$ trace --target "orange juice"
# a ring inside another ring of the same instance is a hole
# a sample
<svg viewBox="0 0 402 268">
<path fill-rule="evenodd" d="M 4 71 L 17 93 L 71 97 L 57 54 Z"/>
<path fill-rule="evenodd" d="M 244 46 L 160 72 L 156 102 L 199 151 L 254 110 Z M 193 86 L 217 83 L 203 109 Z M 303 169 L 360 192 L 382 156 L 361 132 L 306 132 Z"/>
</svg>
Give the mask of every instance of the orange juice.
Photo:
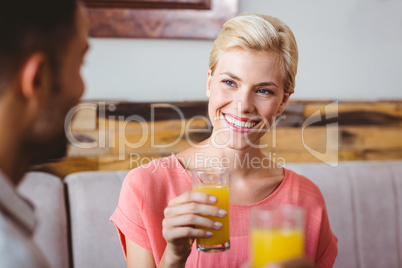
<svg viewBox="0 0 402 268">
<path fill-rule="evenodd" d="M 204 192 L 213 195 L 217 197 L 217 203 L 213 205 L 223 209 L 229 213 L 229 194 L 229 189 L 227 185 L 220 185 L 202 184 L 197 185 L 193 185 L 193 190 L 195 191 Z M 197 243 L 201 245 L 216 245 L 225 243 L 229 241 L 229 214 L 227 214 L 225 218 L 215 217 L 207 217 L 215 221 L 217 221 L 223 224 L 222 228 L 218 230 L 212 229 L 207 229 L 213 233 L 213 236 L 209 238 L 197 238 Z"/>
<path fill-rule="evenodd" d="M 283 260 L 290 258 L 303 256 L 304 252 L 304 234 L 303 230 L 299 229 L 260 229 L 256 228 L 256 229 L 251 230 L 251 240 L 253 268 L 258 268 L 262 267 L 268 263 Z"/>
</svg>

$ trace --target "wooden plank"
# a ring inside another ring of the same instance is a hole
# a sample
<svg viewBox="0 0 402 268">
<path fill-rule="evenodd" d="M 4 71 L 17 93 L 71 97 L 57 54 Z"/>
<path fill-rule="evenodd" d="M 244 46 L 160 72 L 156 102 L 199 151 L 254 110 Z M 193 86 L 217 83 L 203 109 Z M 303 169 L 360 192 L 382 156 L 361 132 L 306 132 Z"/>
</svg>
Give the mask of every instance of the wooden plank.
<svg viewBox="0 0 402 268">
<path fill-rule="evenodd" d="M 111 118 L 123 118 L 123 120 L 135 116 L 140 117 L 146 121 L 163 121 L 167 120 L 190 119 L 199 116 L 207 116 L 208 103 L 205 101 L 193 101 L 189 102 L 170 102 L 166 103 L 158 102 L 145 102 L 137 103 L 133 102 L 107 103 L 99 106 L 99 117 L 110 119 Z"/>
<path fill-rule="evenodd" d="M 329 127 L 307 127 L 303 129 L 301 128 L 280 128 L 274 129 L 265 135 L 261 140 L 261 144 L 268 145 L 267 149 L 272 150 L 276 148 L 279 150 L 284 151 L 288 150 L 295 151 L 305 151 L 307 147 L 320 152 L 325 152 L 326 148 L 327 149 L 333 150 L 337 145 L 338 129 L 334 126 Z"/>
<path fill-rule="evenodd" d="M 110 153 L 116 155 L 124 155 L 132 152 L 147 153 L 153 154 L 158 153 L 169 153 L 181 151 L 189 147 L 192 143 L 196 144 L 209 137 L 211 130 L 205 119 L 173 120 L 143 123 L 118 121 L 105 119 L 100 119 L 103 121 L 98 126 L 104 126 L 105 130 L 109 135 L 109 140 Z"/>
<path fill-rule="evenodd" d="M 56 162 L 51 162 L 39 165 L 33 166 L 30 171 L 41 171 L 53 174 L 61 178 L 63 178 L 69 174 L 78 172 L 87 171 L 93 171 L 98 169 L 97 160 L 95 157 L 68 157 Z"/>
<path fill-rule="evenodd" d="M 340 113 L 362 111 L 375 112 L 402 117 L 402 101 L 397 101 L 365 102 L 361 102 L 355 101 L 357 102 L 338 102 L 338 109 L 334 106 L 328 106 L 329 102 L 309 103 L 305 104 L 304 116 L 307 117 L 311 115 L 318 110 L 324 113 L 324 108 L 327 107 L 327 111 L 332 113 L 336 112 Z"/>
<path fill-rule="evenodd" d="M 123 170 L 127 170 L 131 169 L 129 157 L 125 158 L 119 159 L 119 157 L 114 155 L 105 155 L 103 156 L 98 156 L 98 170 L 107 171 Z"/>
<path fill-rule="evenodd" d="M 208 102 L 185 102 L 183 103 L 142 103 L 138 104 L 130 103 L 122 103 L 114 104 L 112 111 L 109 111 L 108 105 L 100 105 L 99 120 L 105 119 L 103 120 L 127 121 L 131 119 L 133 124 L 127 124 L 140 129 L 140 123 L 135 124 L 135 120 L 139 120 L 148 123 L 148 127 L 154 125 L 157 129 L 166 127 L 190 127 L 187 125 L 191 123 L 191 127 L 206 127 L 210 124 L 209 121 L 207 111 Z M 287 118 L 279 121 L 278 126 L 281 127 L 300 126 L 303 118 L 304 104 L 300 103 L 293 103 L 288 104 L 283 114 Z"/>
<path fill-rule="evenodd" d="M 323 126 L 332 123 L 336 123 L 340 126 L 360 126 L 367 125 L 380 126 L 384 125 L 388 126 L 395 125 L 402 125 L 402 119 L 401 104 L 397 102 L 388 104 L 380 103 L 381 104 L 373 103 L 375 104 L 363 103 L 342 103 L 334 102 L 329 104 L 325 103 L 317 104 L 307 104 L 305 111 L 305 120 L 312 120 L 314 126 Z"/>
<path fill-rule="evenodd" d="M 67 153 L 68 157 L 92 156 L 108 154 L 110 153 L 110 149 L 108 144 L 109 136 L 107 132 L 102 132 L 98 130 L 90 130 L 92 131 L 84 130 L 79 131 L 74 133 L 72 138 L 69 138 L 70 142 Z"/>
<path fill-rule="evenodd" d="M 159 131 L 163 131 L 168 129 L 173 130 L 177 130 L 177 129 L 185 131 L 192 130 L 207 129 L 212 130 L 208 120 L 206 117 L 198 118 L 198 117 L 185 120 L 176 119 L 150 122 L 148 121 L 134 121 L 134 119 L 131 121 L 118 120 L 119 118 L 111 116 L 111 117 L 107 119 L 103 118 L 98 118 L 99 125 L 99 129 L 112 130 L 120 129 L 121 131 L 126 130 L 133 132 L 142 132 Z"/>
<path fill-rule="evenodd" d="M 277 120 L 276 126 L 280 128 L 281 127 L 301 127 L 304 121 L 304 104 L 302 103 L 289 103 L 286 107 L 283 113 Z"/>
<path fill-rule="evenodd" d="M 177 117 L 176 111 L 167 104 L 160 103 L 155 114 L 160 117 L 153 121 L 134 122 L 136 118 L 151 118 L 151 103 L 144 103 L 138 107 L 130 103 L 120 106 L 115 102 L 93 103 L 81 110 L 72 121 L 72 128 L 78 144 L 69 145 L 68 157 L 58 162 L 53 162 L 33 167 L 33 169 L 49 172 L 62 177 L 74 172 L 93 170 L 113 170 L 130 169 L 150 161 L 155 158 L 167 156 L 173 153 L 177 153 L 209 137 L 211 132 L 211 127 L 206 115 L 196 117 L 207 110 L 207 102 L 194 102 L 176 103 L 178 107 L 183 108 L 184 120 Z M 364 102 L 339 102 L 337 108 L 330 99 L 319 101 L 291 101 L 284 114 L 289 122 L 281 119 L 275 127 L 262 138 L 262 143 L 269 145 L 262 151 L 278 162 L 326 162 L 368 160 L 389 160 L 402 159 L 402 101 Z M 306 118 L 316 111 L 322 111 L 318 124 L 302 128 Z M 324 107 L 329 107 L 329 113 L 338 109 L 339 117 L 331 121 L 326 119 Z M 330 122 L 338 125 L 328 126 Z"/>
<path fill-rule="evenodd" d="M 158 131 L 154 133 L 148 133 L 133 131 L 117 132 L 109 152 L 114 155 L 125 155 L 133 152 L 140 153 L 158 154 L 169 153 L 176 153 L 186 149 L 191 146 L 198 143 L 208 136 L 208 132 L 202 139 L 195 138 L 191 135 L 186 136 L 179 130 L 170 130 Z M 336 150 L 338 134 L 336 127 L 308 127 L 303 130 L 300 128 L 279 128 L 269 133 L 262 138 L 262 145 L 269 145 L 263 150 L 272 150 L 277 148 L 283 151 L 307 151 L 307 148 L 324 154 L 328 150 Z"/>
<path fill-rule="evenodd" d="M 272 160 L 278 164 L 287 163 L 321 163 L 338 162 L 339 160 L 338 152 L 336 151 L 331 151 L 319 158 L 306 151 L 299 151 L 295 150 L 293 151 L 281 151 L 271 152 L 271 154 L 266 154 L 270 156 L 271 156 Z"/>
<path fill-rule="evenodd" d="M 362 150 L 356 149 L 355 150 L 351 149 L 340 149 L 338 152 L 339 159 L 340 163 L 342 161 L 359 161 L 364 160 L 364 154 Z"/>
<path fill-rule="evenodd" d="M 341 147 L 343 149 L 357 149 L 361 150 L 372 149 L 389 149 L 402 148 L 402 127 L 340 127 Z"/>
<path fill-rule="evenodd" d="M 190 146 L 189 142 L 183 136 L 181 137 L 181 132 L 177 130 L 166 130 L 153 134 L 153 133 L 123 132 L 116 133 L 116 137 L 114 141 L 114 146 L 110 148 L 112 154 L 119 155 L 124 155 L 135 152 L 140 153 L 159 154 L 177 152 L 184 150 Z"/>
<path fill-rule="evenodd" d="M 365 150 L 363 153 L 363 159 L 366 160 L 397 160 L 402 159 L 402 148 L 390 148 L 392 149 L 374 150 Z"/>
<path fill-rule="evenodd" d="M 169 154 L 154 154 L 156 155 L 134 153 L 127 155 L 123 158 L 115 155 L 101 156 L 98 157 L 98 170 L 127 170 L 135 168 L 141 165 L 147 164 L 154 159 L 171 155 Z"/>
<path fill-rule="evenodd" d="M 97 127 L 97 104 L 95 103 L 83 103 L 79 104 L 76 111 L 71 115 L 75 116 L 72 119 L 71 124 L 71 128 L 73 132 L 81 130 L 95 130 Z"/>
<path fill-rule="evenodd" d="M 363 152 L 354 150 L 349 150 L 329 151 L 325 154 L 320 156 L 318 158 L 309 152 L 305 150 L 292 150 L 282 151 L 278 151 L 264 152 L 266 155 L 271 156 L 273 160 L 277 163 L 285 162 L 286 163 L 333 163 L 345 161 L 350 161 L 365 160 L 364 155 L 363 157 Z"/>
<path fill-rule="evenodd" d="M 115 139 L 112 143 L 111 150 L 111 154 L 124 154 L 132 152 L 138 152 L 142 153 L 146 152 L 151 153 L 178 152 L 187 148 L 193 144 L 197 144 L 210 135 L 206 133 L 202 138 L 192 134 L 187 135 L 179 130 L 174 130 L 168 129 L 164 131 L 148 132 L 141 132 L 136 130 L 132 131 L 131 130 L 126 131 L 117 131 Z M 303 130 L 300 128 L 279 128 L 265 135 L 262 139 L 262 144 L 267 145 L 269 149 L 275 148 L 294 150 L 304 150 L 308 147 L 315 150 L 324 152 L 327 148 L 336 146 L 336 140 L 338 136 L 336 127 L 308 127 Z"/>
</svg>

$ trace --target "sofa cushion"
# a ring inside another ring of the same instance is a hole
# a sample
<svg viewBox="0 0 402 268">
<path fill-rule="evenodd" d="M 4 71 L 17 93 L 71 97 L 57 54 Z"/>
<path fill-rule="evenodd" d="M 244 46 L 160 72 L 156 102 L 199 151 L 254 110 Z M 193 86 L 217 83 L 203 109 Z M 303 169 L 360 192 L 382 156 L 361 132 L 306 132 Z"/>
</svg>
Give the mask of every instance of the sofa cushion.
<svg viewBox="0 0 402 268">
<path fill-rule="evenodd" d="M 82 172 L 69 175 L 64 179 L 67 185 L 70 213 L 71 236 L 72 242 L 73 263 L 75 268 L 100 267 L 125 267 L 126 263 L 124 257 L 119 241 L 116 229 L 113 224 L 109 219 L 117 205 L 120 191 L 122 183 L 128 171 L 107 172 L 94 171 L 96 172 Z"/>
<path fill-rule="evenodd" d="M 45 256 L 52 267 L 69 267 L 69 263 L 67 223 L 65 200 L 64 187 L 61 179 L 53 175 L 41 172 L 29 172 L 24 178 L 18 186 L 18 192 L 32 203 L 35 207 L 35 211 L 37 222 L 34 234 L 34 240 Z"/>
<path fill-rule="evenodd" d="M 342 268 L 369 267 L 402 267 L 402 210 L 402 161 L 372 162 L 342 162 L 335 168 L 325 164 L 289 164 L 287 168 L 306 176 L 316 183 L 321 190 L 325 199 L 332 230 L 338 238 L 338 255 L 334 267 Z"/>
</svg>

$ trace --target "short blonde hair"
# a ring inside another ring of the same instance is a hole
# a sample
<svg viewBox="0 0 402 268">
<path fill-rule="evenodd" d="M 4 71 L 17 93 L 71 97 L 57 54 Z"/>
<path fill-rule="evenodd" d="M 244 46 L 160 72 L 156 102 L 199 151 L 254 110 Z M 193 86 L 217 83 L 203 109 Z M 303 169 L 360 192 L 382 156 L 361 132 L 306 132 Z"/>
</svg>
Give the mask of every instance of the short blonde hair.
<svg viewBox="0 0 402 268">
<path fill-rule="evenodd" d="M 295 77 L 297 72 L 298 56 L 298 51 L 296 41 L 292 32 L 288 26 L 278 19 L 270 16 L 257 14 L 242 14 L 229 20 L 225 23 L 216 40 L 210 55 L 209 68 L 213 73 L 220 57 L 226 50 L 239 48 L 274 53 L 278 58 L 281 65 L 284 78 L 284 89 L 286 93 L 293 93 L 295 86 Z"/>
</svg>

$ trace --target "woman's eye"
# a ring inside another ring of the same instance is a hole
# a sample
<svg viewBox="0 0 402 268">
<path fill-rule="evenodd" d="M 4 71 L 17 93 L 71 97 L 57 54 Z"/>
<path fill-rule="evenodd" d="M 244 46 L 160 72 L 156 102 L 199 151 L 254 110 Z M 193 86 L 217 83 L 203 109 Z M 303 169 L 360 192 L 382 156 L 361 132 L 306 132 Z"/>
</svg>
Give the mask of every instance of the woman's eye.
<svg viewBox="0 0 402 268">
<path fill-rule="evenodd" d="M 223 80 L 222 82 L 227 85 L 232 87 L 236 85 L 235 84 L 233 81 L 229 80 Z"/>
<path fill-rule="evenodd" d="M 259 89 L 258 88 L 257 93 L 259 93 L 267 95 L 272 95 L 273 93 L 271 90 L 267 89 Z"/>
</svg>

